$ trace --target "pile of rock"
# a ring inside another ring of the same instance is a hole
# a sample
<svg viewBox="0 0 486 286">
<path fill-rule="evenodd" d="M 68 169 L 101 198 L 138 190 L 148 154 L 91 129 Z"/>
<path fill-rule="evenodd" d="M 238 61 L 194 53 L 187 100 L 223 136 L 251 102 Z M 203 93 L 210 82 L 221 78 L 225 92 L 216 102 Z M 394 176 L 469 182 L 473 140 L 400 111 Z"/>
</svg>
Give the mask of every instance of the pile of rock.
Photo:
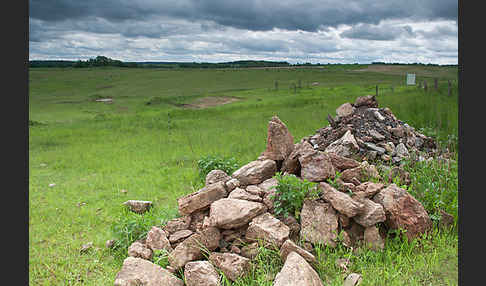
<svg viewBox="0 0 486 286">
<path fill-rule="evenodd" d="M 314 149 L 329 152 L 333 152 L 346 157 L 352 156 L 356 158 L 365 158 L 369 160 L 373 160 L 379 158 L 384 161 L 391 161 L 397 165 L 404 157 L 409 157 L 411 153 L 419 154 L 416 159 L 425 160 L 432 156 L 437 152 L 434 139 L 426 136 L 395 117 L 389 108 L 378 108 L 378 104 L 375 96 L 370 95 L 357 98 L 354 104 L 349 103 L 345 103 L 336 109 L 336 115 L 333 119 L 329 114 L 328 116 L 329 126 L 319 129 L 316 134 L 304 139 L 312 145 Z"/>
<path fill-rule="evenodd" d="M 365 161 L 358 161 L 352 156 L 363 151 L 361 145 L 372 144 L 378 145 L 382 142 L 393 142 L 395 157 L 400 156 L 400 146 L 414 143 L 414 148 L 431 148 L 432 141 L 400 123 L 391 113 L 377 108 L 373 97 L 361 97 L 352 105 L 341 106 L 332 126 L 321 129 L 317 135 L 294 144 L 294 140 L 284 123 L 274 116 L 269 123 L 266 149 L 258 159 L 245 165 L 230 175 L 220 170 L 213 170 L 206 176 L 206 187 L 178 199 L 179 217 L 168 221 L 166 225 L 152 227 L 145 240 L 133 243 L 128 250 L 128 256 L 114 283 L 119 286 L 139 282 L 145 285 L 185 285 L 173 273 L 183 269 L 187 285 L 220 285 L 217 269 L 223 272 L 227 278 L 233 281 L 249 272 L 251 260 L 258 254 L 259 245 L 278 248 L 285 265 L 275 278 L 274 285 L 294 285 L 305 281 L 304 285 L 323 285 L 312 265 L 317 262 L 311 250 L 318 244 L 334 247 L 341 242 L 348 247 L 364 244 L 376 250 L 384 249 L 384 228 L 395 229 L 403 228 L 408 239 L 416 238 L 431 229 L 432 223 L 424 207 L 405 190 L 394 184 L 385 185 L 375 166 Z M 273 202 L 278 182 L 274 177 L 276 171 L 318 183 L 320 194 L 319 199 L 305 199 L 299 220 L 291 216 L 284 218 L 275 215 Z M 168 252 L 169 267 L 164 269 L 150 262 L 153 251 L 162 249 Z M 375 117 L 381 124 L 371 126 L 377 134 L 368 131 L 369 115 Z M 342 175 L 335 180 L 337 170 Z M 365 122 L 357 124 L 358 118 Z M 349 125 L 355 126 L 354 132 Z M 337 237 L 342 233 L 342 240 Z"/>
</svg>

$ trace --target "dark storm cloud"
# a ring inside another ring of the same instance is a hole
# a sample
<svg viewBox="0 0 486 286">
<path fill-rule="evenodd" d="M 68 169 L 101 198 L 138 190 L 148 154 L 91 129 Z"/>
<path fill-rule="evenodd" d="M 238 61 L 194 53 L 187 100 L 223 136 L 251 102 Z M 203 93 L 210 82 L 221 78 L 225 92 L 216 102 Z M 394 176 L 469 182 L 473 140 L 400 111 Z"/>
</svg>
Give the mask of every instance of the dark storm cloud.
<svg viewBox="0 0 486 286">
<path fill-rule="evenodd" d="M 410 37 L 414 36 L 411 26 L 396 27 L 384 25 L 381 26 L 365 24 L 358 24 L 350 29 L 345 31 L 340 34 L 342 37 L 356 39 L 376 40 L 380 41 L 384 41 L 393 40 L 398 38 L 404 35 Z"/>
<path fill-rule="evenodd" d="M 191 21 L 207 20 L 226 26 L 257 31 L 270 30 L 277 28 L 293 30 L 317 31 L 320 27 L 335 26 L 345 24 L 351 25 L 359 23 L 377 24 L 382 20 L 388 19 L 409 18 L 428 20 L 437 19 L 457 20 L 457 1 L 449 0 L 422 1 L 416 0 L 407 1 L 399 0 L 378 1 L 374 0 L 363 0 L 341 1 L 333 0 L 313 1 L 309 0 L 299 1 L 269 0 L 265 1 L 251 0 L 216 0 L 212 1 L 184 0 L 159 1 L 151 0 L 100 0 L 29 0 L 30 18 L 48 21 L 60 21 L 68 19 L 79 19 L 89 17 L 99 17 L 114 22 L 129 20 L 147 20 L 151 17 L 160 16 L 184 19 Z"/>
</svg>

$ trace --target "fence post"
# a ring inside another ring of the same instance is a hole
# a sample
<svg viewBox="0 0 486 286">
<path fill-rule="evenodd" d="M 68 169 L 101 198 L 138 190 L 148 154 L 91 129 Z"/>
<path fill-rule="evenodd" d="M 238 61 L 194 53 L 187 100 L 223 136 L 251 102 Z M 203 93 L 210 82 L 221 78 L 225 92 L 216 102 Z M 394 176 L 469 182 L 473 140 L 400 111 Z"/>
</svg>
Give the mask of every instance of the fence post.
<svg viewBox="0 0 486 286">
<path fill-rule="evenodd" d="M 376 97 L 378 97 L 378 85 L 376 85 L 376 91 L 375 94 L 376 92 Z"/>
<path fill-rule="evenodd" d="M 424 91 L 427 92 L 427 83 L 425 79 L 423 82 Z"/>
<path fill-rule="evenodd" d="M 451 82 L 452 81 L 448 80 L 448 96 L 451 96 L 451 92 L 452 90 L 451 86 Z"/>
<path fill-rule="evenodd" d="M 437 92 L 438 89 L 438 79 L 436 78 L 434 78 L 434 87 Z"/>
</svg>

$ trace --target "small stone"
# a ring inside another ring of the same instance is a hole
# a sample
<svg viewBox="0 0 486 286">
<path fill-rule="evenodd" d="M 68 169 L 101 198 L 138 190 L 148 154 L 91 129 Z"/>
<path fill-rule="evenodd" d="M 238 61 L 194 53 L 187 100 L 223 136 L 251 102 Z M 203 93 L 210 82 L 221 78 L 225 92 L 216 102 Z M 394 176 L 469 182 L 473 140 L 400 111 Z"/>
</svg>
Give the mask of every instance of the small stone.
<svg viewBox="0 0 486 286">
<path fill-rule="evenodd" d="M 107 240 L 105 244 L 105 247 L 111 249 L 114 245 L 116 241 L 117 240 L 112 239 L 111 240 Z"/>
<path fill-rule="evenodd" d="M 311 254 L 311 253 L 295 244 L 292 240 L 288 239 L 282 245 L 280 249 L 280 255 L 283 261 L 285 262 L 289 253 L 293 251 L 297 253 L 307 261 L 307 262 L 312 264 L 317 263 L 315 256 Z"/>
<path fill-rule="evenodd" d="M 310 266 L 308 262 L 297 253 L 293 251 L 288 254 L 288 255 L 284 265 L 281 270 L 276 276 L 274 281 L 273 286 L 291 286 L 295 285 L 308 286 L 322 286 L 324 285 L 320 279 L 318 273 Z"/>
<path fill-rule="evenodd" d="M 339 117 L 343 117 L 348 116 L 354 113 L 355 109 L 350 103 L 344 103 L 336 109 L 336 115 Z"/>
<path fill-rule="evenodd" d="M 240 186 L 240 182 L 237 179 L 233 178 L 229 180 L 226 183 L 226 187 L 228 192 L 230 192 L 234 190 L 235 189 Z"/>
<path fill-rule="evenodd" d="M 87 243 L 82 245 L 80 252 L 80 253 L 84 253 L 88 252 L 88 250 L 92 249 L 93 245 L 93 242 L 89 242 Z"/>
<path fill-rule="evenodd" d="M 181 241 L 188 237 L 192 235 L 194 233 L 190 230 L 180 230 L 170 235 L 169 239 L 170 243 L 173 243 Z"/>
<path fill-rule="evenodd" d="M 123 203 L 123 204 L 129 207 L 130 210 L 136 213 L 140 213 L 139 214 L 146 212 L 152 206 L 152 202 L 151 201 L 133 200 L 129 200 Z"/>
<path fill-rule="evenodd" d="M 52 183 L 47 186 L 52 187 L 53 187 L 57 184 L 54 183 Z"/>
<path fill-rule="evenodd" d="M 350 273 L 345 279 L 343 286 L 358 286 L 361 282 L 362 281 L 362 277 L 360 274 L 354 273 Z"/>
<path fill-rule="evenodd" d="M 373 250 L 375 251 L 379 251 L 384 249 L 384 242 L 379 233 L 379 231 L 377 227 L 373 225 L 374 226 L 367 227 L 364 232 L 364 238 L 365 244 Z"/>
<path fill-rule="evenodd" d="M 150 249 L 155 250 L 159 250 L 164 249 L 170 252 L 173 250 L 169 241 L 167 237 L 168 236 L 167 232 L 166 232 L 160 228 L 153 226 L 147 234 L 146 243 L 146 244 Z"/>
</svg>

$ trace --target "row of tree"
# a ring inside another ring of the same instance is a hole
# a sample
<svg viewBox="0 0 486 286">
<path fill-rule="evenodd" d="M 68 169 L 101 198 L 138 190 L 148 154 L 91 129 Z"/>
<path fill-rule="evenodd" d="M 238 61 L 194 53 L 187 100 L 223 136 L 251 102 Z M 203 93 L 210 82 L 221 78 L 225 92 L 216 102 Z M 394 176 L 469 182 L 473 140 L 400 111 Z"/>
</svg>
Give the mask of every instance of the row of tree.
<svg viewBox="0 0 486 286">
<path fill-rule="evenodd" d="M 29 67 L 33 68 L 38 67 L 72 67 L 76 68 L 97 67 L 105 67 L 109 66 L 116 67 L 123 67 L 152 68 L 231 68 L 267 67 L 311 66 L 320 66 L 327 65 L 318 63 L 314 64 L 308 63 L 303 63 L 291 64 L 285 61 L 268 61 L 246 60 L 218 63 L 179 62 L 124 62 L 112 59 L 105 56 L 98 56 L 95 58 L 91 58 L 85 61 L 81 60 L 75 61 L 51 60 L 44 61 L 42 60 L 37 60 L 29 61 Z M 371 64 L 403 65 L 403 63 L 394 63 L 374 62 Z M 436 64 L 427 64 L 415 63 L 411 65 L 426 65 L 439 66 Z M 355 63 L 356 66 L 359 63 Z"/>
</svg>

